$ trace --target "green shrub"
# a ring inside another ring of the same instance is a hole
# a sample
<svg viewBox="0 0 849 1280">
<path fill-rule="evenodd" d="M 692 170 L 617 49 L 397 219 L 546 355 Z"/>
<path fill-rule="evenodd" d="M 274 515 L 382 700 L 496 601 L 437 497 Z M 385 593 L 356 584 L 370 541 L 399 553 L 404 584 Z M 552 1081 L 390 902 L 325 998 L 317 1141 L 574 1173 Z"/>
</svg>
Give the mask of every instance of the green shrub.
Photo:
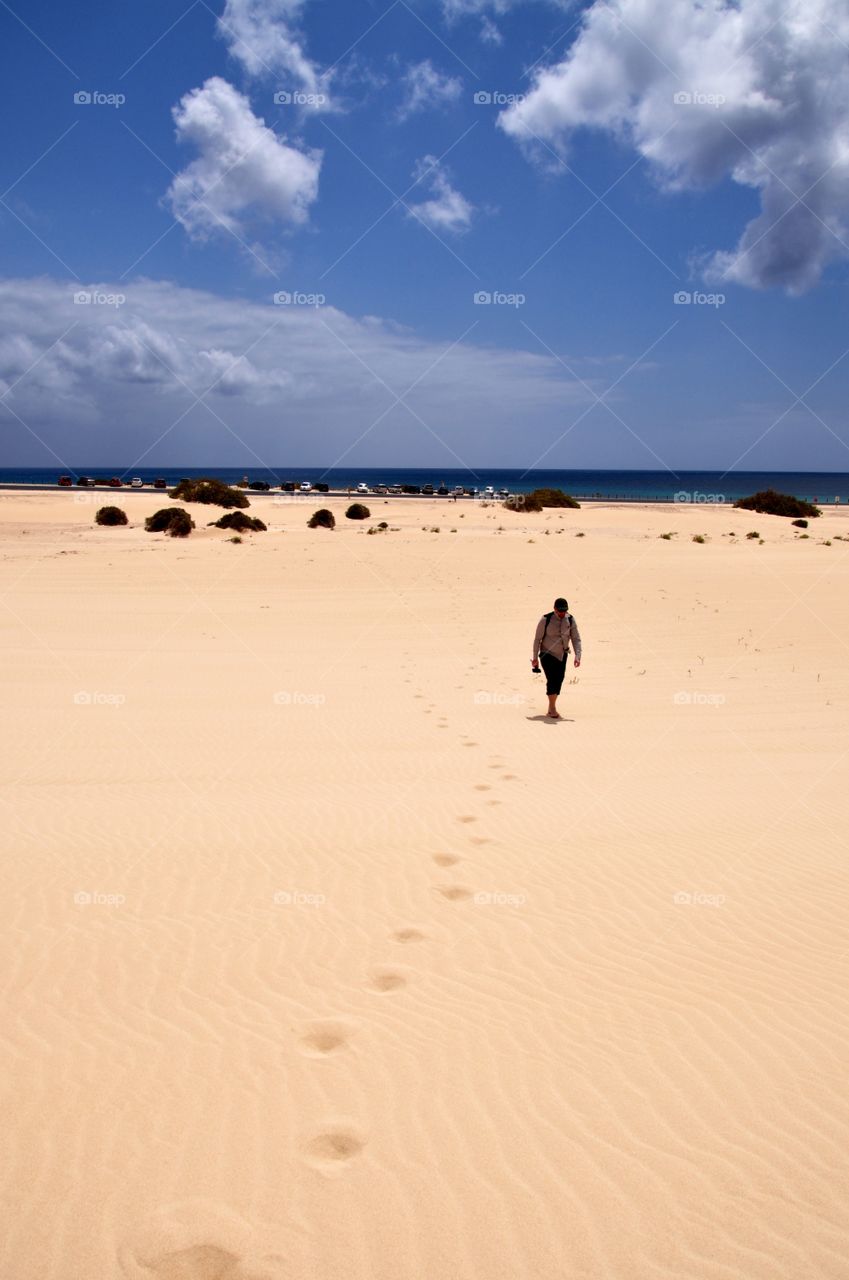
<svg viewBox="0 0 849 1280">
<path fill-rule="evenodd" d="M 242 544 L 243 540 L 241 536 L 237 534 L 230 538 L 228 541 L 235 544 Z"/>
<path fill-rule="evenodd" d="M 128 519 L 126 513 L 121 509 L 115 506 L 104 506 L 97 511 L 95 517 L 96 524 L 102 526 L 119 526 L 128 524 Z"/>
<path fill-rule="evenodd" d="M 760 537 L 759 532 L 757 531 L 751 531 L 746 534 L 747 539 L 756 539 Z"/>
<path fill-rule="evenodd" d="M 659 535 L 661 539 L 666 540 L 671 540 L 673 536 L 673 532 L 666 532 Z"/>
<path fill-rule="evenodd" d="M 805 529 L 808 527 L 808 521 L 804 519 L 797 519 L 792 521 L 793 526 Z"/>
<path fill-rule="evenodd" d="M 238 510 L 226 513 L 216 521 L 210 522 L 212 526 L 224 529 L 231 529 L 238 533 L 268 530 L 266 524 L 258 518 L 253 518 Z"/>
<path fill-rule="evenodd" d="M 190 502 L 217 505 L 227 508 L 247 508 L 250 504 L 248 498 L 236 489 L 213 477 L 202 477 L 181 481 L 169 494 L 170 498 Z"/>
<path fill-rule="evenodd" d="M 768 489 L 739 500 L 733 505 L 738 508 L 786 517 L 817 517 L 821 515 L 820 509 L 812 504 L 789 495 L 782 494 L 772 489 Z"/>
<path fill-rule="evenodd" d="M 332 512 L 328 509 L 318 509 L 313 514 L 308 522 L 308 528 L 327 528 L 331 530 L 335 528 L 335 519 Z"/>
<path fill-rule="evenodd" d="M 707 541 L 704 536 L 699 534 L 693 536 L 692 541 L 695 543 L 703 544 Z"/>
<path fill-rule="evenodd" d="M 149 532 L 163 532 L 173 537 L 186 537 L 195 526 L 192 517 L 185 509 L 177 507 L 162 508 L 145 520 L 145 529 Z"/>
<path fill-rule="evenodd" d="M 382 521 L 377 526 L 378 530 L 385 530 L 389 528 L 387 521 Z"/>
<path fill-rule="evenodd" d="M 552 507 L 580 509 L 580 503 L 570 495 L 559 489 L 549 488 L 538 488 L 529 495 L 524 495 L 535 500 L 543 508 Z"/>
<path fill-rule="evenodd" d="M 355 502 L 349 506 L 345 513 L 346 518 L 353 520 L 363 520 L 370 517 L 370 512 L 368 508 L 361 503 Z"/>
</svg>

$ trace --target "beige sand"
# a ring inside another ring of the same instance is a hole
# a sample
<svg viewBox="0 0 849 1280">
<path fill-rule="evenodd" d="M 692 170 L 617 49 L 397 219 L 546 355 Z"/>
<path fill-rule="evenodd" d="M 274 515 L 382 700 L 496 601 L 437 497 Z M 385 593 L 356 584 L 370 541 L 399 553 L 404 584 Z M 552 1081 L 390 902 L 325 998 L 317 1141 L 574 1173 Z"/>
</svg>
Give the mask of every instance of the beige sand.
<svg viewBox="0 0 849 1280">
<path fill-rule="evenodd" d="M 252 504 L 271 529 L 236 546 L 204 523 L 219 513 L 193 507 L 199 530 L 185 543 L 143 533 L 142 519 L 162 497 L 122 494 L 133 528 L 94 529 L 99 496 L 59 493 L 0 497 L 4 735 L 2 938 L 6 984 L 2 1280 L 706 1280 L 846 1280 L 847 1190 L 847 655 L 849 512 L 828 512 L 802 541 L 785 521 L 713 508 L 594 507 L 533 517 L 448 502 L 368 501 L 397 531 L 375 536 L 342 518 L 335 533 L 305 530 L 306 515 L 321 501 Z M 534 622 L 564 592 L 585 636 L 584 664 L 564 685 L 562 724 L 545 722 L 543 690 L 528 668 Z"/>
</svg>

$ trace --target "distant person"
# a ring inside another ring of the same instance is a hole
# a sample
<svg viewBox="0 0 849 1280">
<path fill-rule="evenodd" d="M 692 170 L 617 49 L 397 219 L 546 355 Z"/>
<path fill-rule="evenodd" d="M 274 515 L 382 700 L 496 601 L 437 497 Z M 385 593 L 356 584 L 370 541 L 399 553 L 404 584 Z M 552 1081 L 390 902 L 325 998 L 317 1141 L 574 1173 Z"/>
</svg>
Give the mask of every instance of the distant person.
<svg viewBox="0 0 849 1280">
<path fill-rule="evenodd" d="M 547 680 L 546 690 L 549 703 L 547 715 L 555 720 L 561 718 L 556 708 L 556 700 L 561 691 L 565 673 L 570 641 L 574 647 L 574 667 L 578 668 L 581 663 L 581 638 L 575 619 L 568 611 L 568 601 L 559 596 L 554 602 L 553 612 L 545 614 L 538 622 L 533 640 L 532 671 L 539 673 L 541 664 Z"/>
</svg>

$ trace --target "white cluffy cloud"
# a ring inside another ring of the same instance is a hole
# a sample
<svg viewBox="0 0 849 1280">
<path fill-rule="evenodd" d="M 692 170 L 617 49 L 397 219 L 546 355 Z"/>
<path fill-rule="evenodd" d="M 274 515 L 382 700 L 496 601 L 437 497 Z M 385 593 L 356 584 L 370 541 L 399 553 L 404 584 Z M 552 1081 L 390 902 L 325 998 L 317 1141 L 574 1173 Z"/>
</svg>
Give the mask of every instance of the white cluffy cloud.
<svg viewBox="0 0 849 1280">
<path fill-rule="evenodd" d="M 440 232 L 458 233 L 466 231 L 471 224 L 475 208 L 464 196 L 453 187 L 447 172 L 436 157 L 427 155 L 418 162 L 414 170 L 414 176 L 418 182 L 429 184 L 433 193 L 431 198 L 425 201 L 409 205 L 409 213 L 432 230 Z"/>
<path fill-rule="evenodd" d="M 300 40 L 293 29 L 300 17 L 306 0 L 228 0 L 218 23 L 219 34 L 227 41 L 231 54 L 240 60 L 250 76 L 281 76 L 306 94 L 326 99 L 328 79 L 305 54 Z"/>
<path fill-rule="evenodd" d="M 173 181 L 166 195 L 174 214 L 191 236 L 202 240 L 215 231 L 228 230 L 241 237 L 246 222 L 258 217 L 296 226 L 305 223 L 317 195 L 322 152 L 299 150 L 282 140 L 253 113 L 247 99 L 221 77 L 212 77 L 201 87 L 185 95 L 173 112 L 179 141 L 195 146 L 200 154 Z"/>
<path fill-rule="evenodd" d="M 714 252 L 703 268 L 708 278 L 759 287 L 781 286 L 797 294 L 816 284 L 828 262 L 849 255 L 849 141 L 849 77 L 846 72 L 849 41 L 849 8 L 843 0 L 657 0 L 595 0 L 583 15 L 580 33 L 562 63 L 539 72 L 529 96 L 501 114 L 500 126 L 519 141 L 564 145 L 570 132 L 582 126 L 605 130 L 628 143 L 650 163 L 660 183 L 669 190 L 698 189 L 727 177 L 760 193 L 761 213 L 746 226 L 734 250 Z"/>
<path fill-rule="evenodd" d="M 414 64 L 410 64 L 401 80 L 405 95 L 399 111 L 399 118 L 404 120 L 421 111 L 449 105 L 458 101 L 462 90 L 462 79 L 441 73 L 435 66 L 427 59 Z"/>
</svg>

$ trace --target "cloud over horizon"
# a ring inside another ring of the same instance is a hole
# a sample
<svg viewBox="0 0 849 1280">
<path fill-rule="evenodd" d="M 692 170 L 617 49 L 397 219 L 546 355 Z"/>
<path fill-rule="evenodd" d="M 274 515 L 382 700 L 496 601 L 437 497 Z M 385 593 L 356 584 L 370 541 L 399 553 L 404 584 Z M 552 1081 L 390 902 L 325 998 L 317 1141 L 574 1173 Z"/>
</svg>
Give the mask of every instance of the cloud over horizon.
<svg viewBox="0 0 849 1280">
<path fill-rule="evenodd" d="M 779 285 L 795 295 L 813 287 L 829 263 L 849 257 L 849 143 L 849 77 L 847 73 L 849 10 L 843 0 L 741 0 L 737 5 L 718 0 L 698 5 L 690 0 L 595 0 L 583 15 L 580 33 L 561 63 L 538 72 L 528 96 L 501 114 L 499 124 L 515 140 L 532 148 L 538 141 L 563 149 L 574 131 L 583 128 L 605 131 L 646 158 L 657 181 L 668 192 L 704 189 L 727 178 L 759 192 L 762 212 L 745 227 L 734 249 L 715 249 L 701 265 L 707 279 L 763 288 Z"/>
<path fill-rule="evenodd" d="M 80 306 L 70 282 L 42 279 L 0 281 L 0 417 L 8 455 L 33 451 L 39 438 L 47 441 L 63 461 L 88 460 L 120 443 L 122 456 L 139 456 L 161 437 L 169 442 L 162 452 L 177 462 L 206 447 L 243 457 L 245 448 L 271 463 L 343 459 L 371 463 L 391 452 L 413 457 L 438 452 L 447 466 L 479 460 L 504 428 L 529 415 L 556 425 L 565 409 L 592 403 L 592 374 L 581 384 L 552 356 L 513 349 L 429 341 L 383 319 L 352 316 L 332 306 L 264 305 L 152 280 L 87 287 L 92 300 Z"/>
</svg>

